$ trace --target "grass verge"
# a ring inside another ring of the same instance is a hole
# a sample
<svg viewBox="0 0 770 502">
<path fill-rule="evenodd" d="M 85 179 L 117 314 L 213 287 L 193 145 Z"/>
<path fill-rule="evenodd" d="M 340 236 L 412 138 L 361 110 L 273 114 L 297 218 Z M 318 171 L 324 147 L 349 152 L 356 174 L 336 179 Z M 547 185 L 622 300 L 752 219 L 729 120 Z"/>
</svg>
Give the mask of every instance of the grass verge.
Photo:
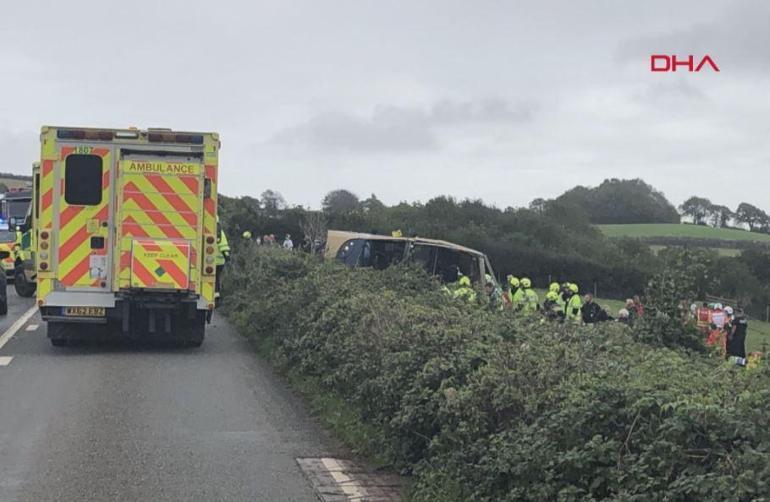
<svg viewBox="0 0 770 502">
<path fill-rule="evenodd" d="M 356 409 L 335 393 L 323 387 L 316 378 L 302 374 L 298 371 L 283 364 L 278 345 L 273 338 L 262 337 L 258 339 L 250 338 L 249 342 L 260 357 L 268 362 L 274 370 L 284 377 L 292 389 L 300 395 L 308 403 L 311 413 L 315 417 L 338 438 L 357 456 L 366 461 L 369 466 L 377 470 L 389 468 L 390 464 L 374 449 L 372 438 L 377 433 L 373 426 L 362 421 Z"/>
</svg>

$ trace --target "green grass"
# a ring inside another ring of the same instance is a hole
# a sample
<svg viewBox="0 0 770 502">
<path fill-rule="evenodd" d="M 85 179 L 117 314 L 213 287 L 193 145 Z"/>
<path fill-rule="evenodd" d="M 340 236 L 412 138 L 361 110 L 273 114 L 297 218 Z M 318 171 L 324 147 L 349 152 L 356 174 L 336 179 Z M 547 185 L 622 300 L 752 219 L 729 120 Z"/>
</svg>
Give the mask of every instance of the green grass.
<svg viewBox="0 0 770 502">
<path fill-rule="evenodd" d="M 354 454 L 365 459 L 368 464 L 375 469 L 383 469 L 391 466 L 375 448 L 376 427 L 364 422 L 355 408 L 340 396 L 321 385 L 320 379 L 302 374 L 297 370 L 287 366 L 279 354 L 279 348 L 275 339 L 268 337 L 249 338 L 250 343 L 260 357 L 268 362 L 274 370 L 283 375 L 291 388 L 303 397 L 308 404 L 312 414 L 327 428 L 333 432 Z"/>
<path fill-rule="evenodd" d="M 627 237 L 640 238 L 663 237 L 677 237 L 711 239 L 715 239 L 731 241 L 754 241 L 770 243 L 770 235 L 746 231 L 746 230 L 718 228 L 697 225 L 683 224 L 626 224 L 624 225 L 598 225 L 599 229 L 608 237 Z"/>
</svg>

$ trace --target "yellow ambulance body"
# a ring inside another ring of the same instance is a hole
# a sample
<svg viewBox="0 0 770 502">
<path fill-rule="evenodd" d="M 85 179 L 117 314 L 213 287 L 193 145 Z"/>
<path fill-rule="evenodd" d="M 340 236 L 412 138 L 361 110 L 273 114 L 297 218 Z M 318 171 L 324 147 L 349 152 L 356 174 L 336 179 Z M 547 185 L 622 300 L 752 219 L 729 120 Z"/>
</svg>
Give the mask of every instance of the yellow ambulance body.
<svg viewBox="0 0 770 502">
<path fill-rule="evenodd" d="M 48 322 L 48 335 L 54 345 L 63 345 L 85 336 L 106 337 L 115 334 L 173 338 L 187 345 L 199 346 L 202 341 L 206 322 L 210 319 L 215 304 L 217 183 L 219 139 L 216 133 L 177 132 L 165 129 L 104 129 L 44 126 L 41 132 L 41 152 L 36 244 L 37 300 L 43 319 Z"/>
</svg>

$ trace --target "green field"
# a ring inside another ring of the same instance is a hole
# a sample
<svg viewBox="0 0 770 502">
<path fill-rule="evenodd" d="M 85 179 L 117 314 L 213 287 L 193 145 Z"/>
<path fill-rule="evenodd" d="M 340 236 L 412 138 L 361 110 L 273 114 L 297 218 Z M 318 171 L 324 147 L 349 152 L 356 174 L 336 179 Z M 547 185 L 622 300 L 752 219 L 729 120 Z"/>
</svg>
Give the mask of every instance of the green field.
<svg viewBox="0 0 770 502">
<path fill-rule="evenodd" d="M 697 225 L 681 224 L 623 224 L 621 225 L 598 225 L 599 229 L 608 237 L 628 237 L 637 238 L 670 237 L 713 239 L 732 241 L 754 241 L 770 243 L 770 235 L 746 231 L 746 230 L 718 228 Z"/>
<path fill-rule="evenodd" d="M 741 251 L 740 249 L 726 248 L 709 248 L 715 251 L 720 256 L 735 257 L 740 255 Z M 649 247 L 652 252 L 657 255 L 659 251 L 671 247 L 675 247 L 677 246 L 650 245 Z"/>
</svg>

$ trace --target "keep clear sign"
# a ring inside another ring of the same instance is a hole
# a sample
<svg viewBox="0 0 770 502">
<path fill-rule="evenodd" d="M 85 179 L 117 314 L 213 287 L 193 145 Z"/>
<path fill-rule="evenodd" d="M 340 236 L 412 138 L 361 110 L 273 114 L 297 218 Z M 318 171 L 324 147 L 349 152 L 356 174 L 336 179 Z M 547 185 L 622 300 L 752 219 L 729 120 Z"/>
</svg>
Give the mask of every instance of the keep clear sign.
<svg viewBox="0 0 770 502">
<path fill-rule="evenodd" d="M 146 161 L 138 160 L 125 160 L 121 162 L 123 172 L 134 174 L 155 174 L 184 176 L 185 175 L 198 175 L 200 172 L 200 164 L 187 162 Z"/>
</svg>

